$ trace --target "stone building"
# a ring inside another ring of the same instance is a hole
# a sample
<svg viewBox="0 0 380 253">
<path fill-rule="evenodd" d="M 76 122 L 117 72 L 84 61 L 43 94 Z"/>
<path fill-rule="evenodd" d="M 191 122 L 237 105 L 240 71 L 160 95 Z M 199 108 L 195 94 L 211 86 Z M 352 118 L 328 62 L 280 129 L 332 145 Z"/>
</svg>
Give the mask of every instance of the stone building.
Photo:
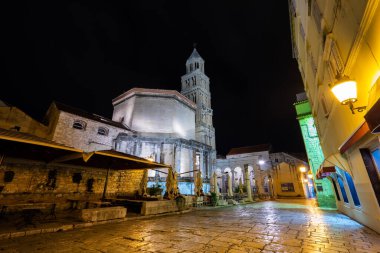
<svg viewBox="0 0 380 253">
<path fill-rule="evenodd" d="M 121 94 L 112 101 L 114 108 L 112 120 L 102 116 L 56 102 L 52 103 L 42 123 L 35 121 L 18 109 L 10 109 L 1 105 L 0 110 L 7 112 L 7 116 L 0 115 L 3 119 L 0 126 L 6 129 L 16 126 L 26 132 L 36 134 L 39 130 L 39 135 L 55 142 L 80 149 L 86 152 L 111 149 L 170 165 L 175 169 L 179 176 L 179 186 L 181 193 L 193 194 L 193 179 L 197 171 L 201 171 L 205 184 L 204 191 L 208 192 L 207 183 L 216 161 L 215 138 L 215 130 L 212 123 L 211 97 L 208 77 L 204 74 L 204 61 L 195 48 L 186 63 L 186 74 L 182 78 L 182 91 L 138 88 L 134 88 Z M 165 188 L 166 174 L 166 169 L 149 171 L 149 184 L 158 183 Z"/>
<path fill-rule="evenodd" d="M 378 0 L 358 1 L 328 1 L 316 0 L 312 1 L 290 0 L 289 7 L 291 36 L 293 48 L 293 55 L 297 62 L 316 127 L 324 157 L 325 158 L 317 172 L 317 178 L 323 178 L 328 177 L 335 190 L 337 210 L 380 233 L 380 138 L 380 39 L 379 35 L 380 19 L 380 5 Z"/>
<path fill-rule="evenodd" d="M 166 90 L 134 88 L 122 94 L 113 100 L 114 109 L 113 120 L 123 122 L 128 125 L 134 130 L 133 134 L 127 133 L 120 133 L 115 140 L 115 149 L 119 151 L 142 157 L 149 158 L 155 161 L 171 165 L 177 172 L 179 176 L 179 186 L 181 193 L 192 194 L 194 171 L 200 170 L 206 182 L 212 169 L 213 157 L 215 150 L 212 146 L 200 141 L 196 140 L 196 120 L 197 107 L 195 103 L 180 93 L 174 90 Z M 153 170 L 149 170 L 149 175 L 151 182 L 156 181 L 160 181 L 163 188 L 166 176 L 165 171 L 160 172 Z"/>
<path fill-rule="evenodd" d="M 310 104 L 307 98 L 305 93 L 298 93 L 297 96 L 297 101 L 294 105 L 296 110 L 297 116 L 300 126 L 311 171 L 313 176 L 316 189 L 316 194 L 318 205 L 323 208 L 336 208 L 335 197 L 333 186 L 327 178 L 317 179 L 316 174 L 320 166 L 324 160 L 324 156 L 321 148 L 318 134 L 316 129 L 314 120 L 312 114 Z"/>
<path fill-rule="evenodd" d="M 309 190 L 307 184 L 302 181 L 307 178 L 300 172 L 299 168 L 304 166 L 307 170 L 308 165 L 306 162 L 290 154 L 281 152 L 277 153 L 271 153 L 271 147 L 268 143 L 254 146 L 235 148 L 231 149 L 225 158 L 218 158 L 215 172 L 217 175 L 218 187 L 222 193 L 227 193 L 228 184 L 227 179 L 227 173 L 232 177 L 232 186 L 235 192 L 241 183 L 247 186 L 247 180 L 249 180 L 253 193 L 260 196 L 281 197 L 306 197 Z"/>
<path fill-rule="evenodd" d="M 14 106 L 0 100 L 0 128 L 17 131 L 21 132 L 28 133 L 41 137 L 46 137 L 48 129 L 46 125 L 34 119 L 17 107 Z"/>
</svg>

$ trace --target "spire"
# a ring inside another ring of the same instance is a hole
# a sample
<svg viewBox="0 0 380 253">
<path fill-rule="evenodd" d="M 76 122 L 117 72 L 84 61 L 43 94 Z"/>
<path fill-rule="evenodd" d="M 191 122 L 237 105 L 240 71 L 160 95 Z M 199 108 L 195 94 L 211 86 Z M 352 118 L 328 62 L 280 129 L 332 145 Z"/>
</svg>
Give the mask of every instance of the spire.
<svg viewBox="0 0 380 253">
<path fill-rule="evenodd" d="M 193 59 L 201 59 L 203 60 L 201 56 L 199 54 L 195 47 L 194 47 L 193 51 L 189 58 L 188 57 L 188 61 L 192 60 Z"/>
</svg>

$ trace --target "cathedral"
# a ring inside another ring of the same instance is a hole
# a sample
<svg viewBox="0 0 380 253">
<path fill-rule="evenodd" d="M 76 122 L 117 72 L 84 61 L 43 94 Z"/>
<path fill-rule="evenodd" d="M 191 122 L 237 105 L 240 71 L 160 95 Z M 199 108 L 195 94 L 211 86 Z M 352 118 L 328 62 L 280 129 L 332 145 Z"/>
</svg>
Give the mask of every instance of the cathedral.
<svg viewBox="0 0 380 253">
<path fill-rule="evenodd" d="M 211 97 L 209 79 L 206 75 L 204 69 L 205 62 L 195 48 L 186 62 L 186 73 L 182 77 L 181 93 L 176 90 L 133 88 L 112 99 L 113 109 L 113 114 L 111 119 L 76 108 L 56 102 L 51 103 L 43 122 L 37 122 L 17 108 L 5 105 L 0 107 L 4 120 L 0 120 L 0 128 L 11 129 L 17 127 L 18 131 L 36 135 L 56 142 L 88 152 L 111 149 L 173 166 L 178 175 L 178 186 L 181 193 L 186 194 L 194 194 L 194 177 L 200 171 L 204 182 L 204 191 L 209 192 L 209 180 L 216 163 L 215 132 L 212 121 Z M 149 181 L 147 185 L 158 184 L 165 188 L 167 169 L 153 169 L 148 172 Z"/>
<path fill-rule="evenodd" d="M 127 125 L 132 131 L 128 133 L 122 132 L 115 139 L 114 148 L 118 151 L 150 159 L 161 163 L 170 164 L 177 172 L 179 176 L 179 187 L 182 194 L 193 194 L 193 178 L 197 171 L 201 171 L 205 184 L 205 191 L 209 191 L 207 182 L 216 163 L 215 132 L 212 121 L 213 112 L 211 108 L 211 97 L 209 80 L 204 71 L 205 62 L 195 48 L 186 62 L 186 74 L 182 76 L 182 84 L 181 93 L 175 90 L 170 90 L 135 88 L 129 90 L 112 100 L 114 109 L 112 120 Z M 157 170 L 149 170 L 150 184 L 160 182 L 164 187 L 165 177 L 165 172 Z"/>
</svg>

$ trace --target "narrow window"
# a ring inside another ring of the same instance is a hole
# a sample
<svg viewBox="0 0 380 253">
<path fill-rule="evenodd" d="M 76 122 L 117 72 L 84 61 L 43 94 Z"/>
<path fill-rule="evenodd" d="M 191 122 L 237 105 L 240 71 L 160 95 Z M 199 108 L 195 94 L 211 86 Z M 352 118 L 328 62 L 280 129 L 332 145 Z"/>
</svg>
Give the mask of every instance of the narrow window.
<svg viewBox="0 0 380 253">
<path fill-rule="evenodd" d="M 91 178 L 87 180 L 86 185 L 86 191 L 89 192 L 93 192 L 93 188 L 94 180 L 95 179 Z"/>
<path fill-rule="evenodd" d="M 86 122 L 85 122 L 81 120 L 75 120 L 73 124 L 73 128 L 81 130 L 85 130 L 86 126 Z"/>
<path fill-rule="evenodd" d="M 356 187 L 355 189 L 354 183 L 350 174 L 345 171 L 344 172 L 351 194 L 352 198 L 353 198 L 354 204 L 355 206 L 359 206 L 361 205 L 359 199 L 358 195 L 357 194 Z"/>
<path fill-rule="evenodd" d="M 342 201 L 341 200 L 336 184 L 336 183 L 334 179 L 331 179 L 331 180 L 333 184 L 334 190 L 338 201 Z"/>
<path fill-rule="evenodd" d="M 360 152 L 367 171 L 370 181 L 376 197 L 379 205 L 380 205 L 380 148 L 376 148 L 372 150 L 368 149 L 360 149 Z"/>
<path fill-rule="evenodd" d="M 109 130 L 107 128 L 103 127 L 99 127 L 98 129 L 98 133 L 99 135 L 108 136 Z"/>
<path fill-rule="evenodd" d="M 346 192 L 344 186 L 343 180 L 339 175 L 337 178 L 338 183 L 340 187 L 341 192 L 345 203 L 349 203 Z"/>
</svg>

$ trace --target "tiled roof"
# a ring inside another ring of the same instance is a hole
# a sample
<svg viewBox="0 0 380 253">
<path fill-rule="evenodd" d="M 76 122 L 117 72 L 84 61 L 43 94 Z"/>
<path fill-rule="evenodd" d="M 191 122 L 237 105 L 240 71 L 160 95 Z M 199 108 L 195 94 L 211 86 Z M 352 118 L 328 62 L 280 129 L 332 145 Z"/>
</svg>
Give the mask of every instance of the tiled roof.
<svg viewBox="0 0 380 253">
<path fill-rule="evenodd" d="M 57 109 L 65 112 L 80 116 L 86 118 L 96 121 L 113 126 L 131 131 L 131 129 L 127 126 L 121 123 L 122 122 L 117 122 L 99 115 L 93 114 L 94 113 L 89 113 L 80 109 L 69 106 L 56 101 L 52 102 L 57 106 Z"/>
<path fill-rule="evenodd" d="M 120 101 L 129 97 L 137 94 L 152 95 L 162 95 L 175 97 L 186 104 L 190 107 L 194 109 L 196 109 L 196 104 L 192 101 L 177 91 L 175 90 L 154 89 L 140 88 L 133 88 L 129 90 L 120 95 L 114 99 L 112 100 L 113 104 L 120 102 Z"/>
<path fill-rule="evenodd" d="M 259 145 L 243 147 L 235 148 L 230 149 L 229 153 L 226 155 L 233 155 L 249 153 L 266 151 L 270 151 L 271 149 L 271 145 L 269 144 L 259 144 Z"/>
</svg>

